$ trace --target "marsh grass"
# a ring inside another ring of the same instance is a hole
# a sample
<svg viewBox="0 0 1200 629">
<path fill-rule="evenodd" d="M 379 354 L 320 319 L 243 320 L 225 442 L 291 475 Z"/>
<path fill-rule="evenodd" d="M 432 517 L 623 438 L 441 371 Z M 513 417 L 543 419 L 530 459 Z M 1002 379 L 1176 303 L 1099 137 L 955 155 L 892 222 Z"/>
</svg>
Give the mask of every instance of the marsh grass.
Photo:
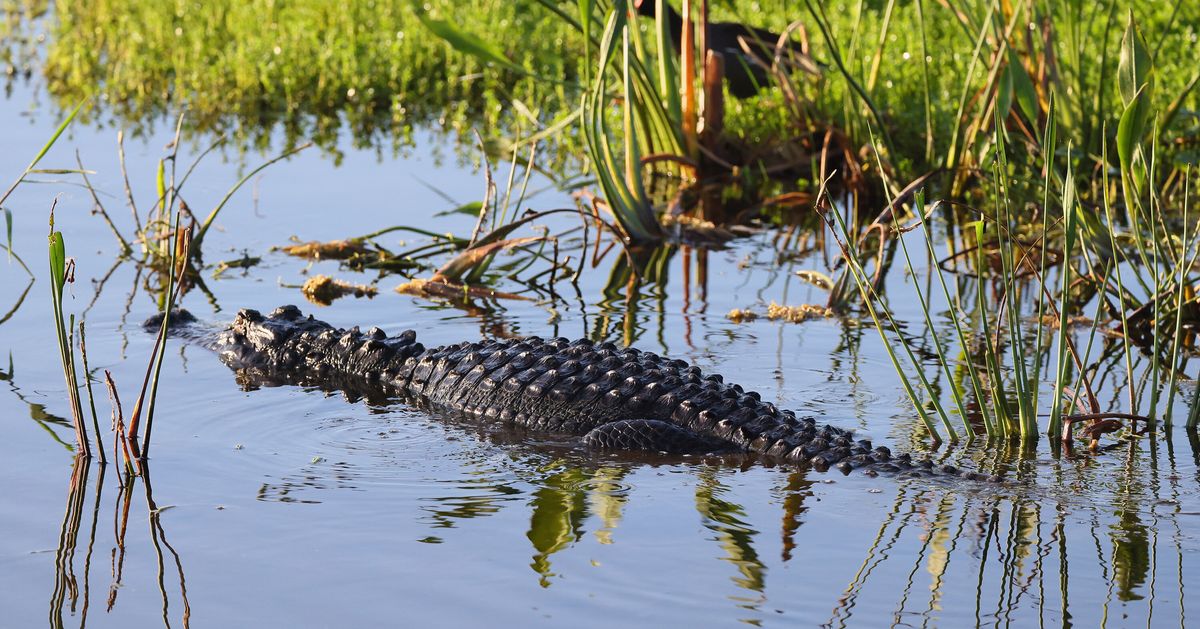
<svg viewBox="0 0 1200 629">
<path fill-rule="evenodd" d="M 50 218 L 49 253 L 53 319 L 76 439 L 76 451 L 81 457 L 90 458 L 93 453 L 91 438 L 95 439 L 95 450 L 102 465 L 107 461 L 96 411 L 90 371 L 88 367 L 84 321 L 80 320 L 78 325 L 79 341 L 77 358 L 75 339 L 76 321 L 74 313 L 64 320 L 64 288 L 74 281 L 75 261 L 67 257 L 64 235 L 54 229 L 53 205 Z M 113 406 L 113 436 L 120 442 L 127 471 L 142 473 L 148 456 L 156 396 L 170 313 L 179 297 L 179 285 L 187 268 L 186 261 L 190 231 L 179 228 L 180 212 L 175 217 L 176 241 L 171 249 L 171 272 L 166 287 L 166 311 L 148 363 L 147 370 L 131 419 L 126 429 L 114 382 L 106 370 L 106 380 Z M 77 362 L 82 362 L 85 383 L 82 388 L 86 392 L 92 420 L 93 434 L 89 437 L 85 422 Z M 139 432 L 143 406 L 146 418 L 144 434 Z"/>
<path fill-rule="evenodd" d="M 1123 430 L 1134 436 L 1162 421 L 1170 429 L 1180 380 L 1189 355 L 1184 330 L 1194 327 L 1195 264 L 1199 257 L 1200 223 L 1190 210 L 1190 186 L 1186 180 L 1181 211 L 1172 213 L 1151 193 L 1140 210 L 1118 207 L 1107 194 L 1099 207 L 1085 203 L 1077 192 L 1072 164 L 1058 183 L 1048 173 L 1042 187 L 1044 215 L 1034 224 L 1017 214 L 1018 203 L 1008 188 L 1011 170 L 1005 134 L 996 127 L 996 157 L 991 165 L 995 204 L 987 212 L 944 202 L 927 205 L 923 191 L 915 194 L 909 225 L 892 224 L 890 238 L 897 242 L 907 276 L 912 277 L 908 302 L 914 303 L 934 347 L 933 355 L 923 354 L 890 304 L 899 297 L 894 291 L 885 296 L 866 268 L 875 259 L 860 252 L 860 236 L 823 195 L 818 201 L 865 309 L 878 332 L 904 388 L 932 440 L 959 440 L 951 415 L 959 417 L 965 437 L 1036 439 L 1041 432 L 1067 443 L 1082 435 L 1096 448 L 1101 434 Z M 1103 333 L 1123 356 L 1128 397 L 1123 409 L 1102 409 L 1097 393 L 1094 341 Z M 935 235 L 928 218 L 940 207 L 962 207 L 971 220 L 961 224 L 959 239 L 950 238 L 950 250 L 944 258 L 934 250 Z M 1133 161 L 1122 172 L 1122 186 L 1152 189 L 1155 155 L 1138 151 L 1136 159 L 1146 161 L 1139 171 Z M 929 288 L 922 289 L 917 266 L 909 246 L 914 240 L 928 261 Z M 1057 132 L 1053 115 L 1043 130 L 1051 156 Z M 952 334 L 944 338 L 933 315 L 943 309 Z M 1077 317 L 1087 329 L 1084 345 L 1072 331 Z M 1138 211 L 1138 221 L 1123 222 L 1117 217 L 1120 210 Z M 1148 363 L 1135 368 L 1134 353 L 1144 353 Z M 931 362 L 938 374 L 934 379 L 925 374 Z M 1195 428 L 1196 414 L 1193 409 L 1187 427 Z M 934 382 L 945 382 L 948 394 Z M 1106 176 L 1101 185 L 1111 190 Z"/>
<path fill-rule="evenodd" d="M 89 192 L 96 211 L 109 227 L 121 248 L 118 260 L 132 259 L 135 254 L 132 242 L 141 245 L 137 264 L 157 270 L 161 276 L 160 306 L 163 315 L 141 387 L 128 421 L 124 417 L 111 375 L 105 374 L 114 413 L 113 430 L 130 473 L 143 473 L 150 449 L 158 385 L 171 313 L 184 291 L 188 277 L 196 275 L 196 265 L 201 263 L 201 239 L 231 198 L 246 181 L 265 168 L 306 148 L 307 144 L 291 149 L 251 170 L 229 189 L 199 226 L 180 193 L 194 168 L 220 141 L 199 156 L 178 181 L 175 167 L 183 119 L 180 115 L 169 154 L 158 162 L 156 181 L 157 198 L 144 217 L 139 215 L 124 163 L 123 134 L 118 134 L 117 153 L 135 228 L 129 237 L 123 235 L 92 185 L 77 151 L 76 159 L 79 169 L 39 169 L 37 165 L 84 106 L 82 102 L 67 117 L 0 201 L 5 200 L 31 173 L 76 174 Z M 55 198 L 50 210 L 50 230 L 48 241 L 53 321 L 76 439 L 76 452 L 84 457 L 92 457 L 94 437 L 101 464 L 107 462 L 96 413 L 90 372 L 87 366 L 85 328 L 82 318 L 76 328 L 76 315 L 66 313 L 64 306 L 65 287 L 74 281 L 75 261 L 68 256 L 64 234 L 55 229 Z M 86 390 L 94 434 L 89 438 L 80 389 Z M 79 361 L 83 366 L 84 384 L 80 386 Z M 77 329 L 79 338 L 77 358 L 75 336 Z M 11 227 L 11 213 L 5 213 Z"/>
<path fill-rule="evenodd" d="M 514 148 L 503 192 L 496 183 L 490 162 L 483 154 L 484 193 L 482 200 L 457 207 L 445 213 L 474 214 L 476 220 L 469 237 L 460 239 L 431 233 L 412 226 L 398 226 L 373 233 L 370 237 L 401 230 L 433 236 L 433 242 L 390 256 L 412 265 L 448 256 L 428 278 L 413 278 L 395 289 L 399 292 L 422 297 L 448 299 L 465 305 L 476 299 L 528 299 L 530 295 L 548 298 L 552 302 L 559 300 L 554 284 L 563 280 L 576 281 L 589 247 L 590 227 L 619 236 L 623 234 L 620 228 L 603 220 L 593 206 L 589 215 L 582 203 L 577 207 L 542 210 L 525 209 L 530 177 L 536 167 L 537 143 L 532 143 L 524 160 L 518 158 L 519 148 Z M 546 223 L 559 215 L 580 217 L 583 225 L 552 230 Z M 500 292 L 495 287 L 502 279 L 525 285 L 519 292 Z M 560 249 L 560 242 L 574 240 L 571 250 L 576 252 L 578 263 Z M 521 228 L 533 229 L 535 236 L 513 236 Z"/>
<path fill-rule="evenodd" d="M 1200 225 L 1189 208 L 1192 168 L 1163 143 L 1163 124 L 1177 120 L 1178 105 L 1196 82 L 1176 83 L 1165 111 L 1156 99 L 1164 77 L 1134 15 L 1128 12 L 1120 38 L 1101 37 L 1099 66 L 1088 70 L 1083 36 L 1102 7 L 1105 34 L 1115 29 L 1120 17 L 1113 2 L 1074 12 L 1021 2 L 1010 5 L 991 4 L 981 16 L 965 9 L 958 14 L 964 34 L 976 33 L 944 168 L 952 176 L 945 200 L 928 205 L 922 190 L 911 199 L 908 225 L 896 218 L 913 183 L 901 190 L 890 182 L 897 140 L 873 137 L 870 168 L 883 180 L 888 203 L 884 213 L 863 228 L 857 203 L 847 213 L 833 209 L 824 168 L 817 204 L 847 267 L 838 286 L 853 286 L 854 292 L 832 292 L 831 306 L 853 308 L 852 294 L 876 327 L 906 391 L 932 440 L 958 440 L 957 422 L 968 439 L 977 434 L 1033 440 L 1042 432 L 1069 442 L 1079 424 L 1094 447 L 1100 434 L 1125 428 L 1138 433 L 1161 420 L 1169 427 L 1189 349 L 1186 332 L 1196 323 L 1193 275 Z M 927 288 L 913 280 L 909 296 L 932 341 L 933 355 L 923 354 L 890 304 L 898 294 L 884 295 L 884 278 L 897 254 L 908 277 L 919 277 L 911 242 L 929 262 Z M 1096 386 L 1095 339 L 1101 333 L 1112 339 L 1123 359 L 1128 398 L 1120 411 L 1101 408 Z M 879 68 L 873 66 L 865 86 L 855 86 L 847 66 L 834 59 L 868 117 L 865 130 L 888 128 L 869 94 Z M 951 249 L 944 258 L 935 251 L 931 218 L 940 208 Z M 1040 25 L 1042 41 L 1019 37 L 1015 26 L 1023 20 Z M 830 47 L 838 46 L 818 7 L 810 7 Z M 969 195 L 988 209 L 955 201 L 971 181 L 981 185 Z M 939 336 L 934 314 L 945 308 L 952 335 Z M 1090 328 L 1083 344 L 1070 330 L 1077 319 Z M 1169 40 L 1176 15 L 1172 12 L 1159 43 Z M 855 30 L 847 47 L 854 51 L 864 36 Z M 1145 353 L 1149 363 L 1137 368 L 1134 353 Z M 925 376 L 928 363 L 935 365 L 938 377 Z M 1089 111 L 1080 98 L 1105 107 Z M 929 22 L 921 14 L 922 42 Z M 917 179 L 923 190 L 936 182 Z M 975 75 L 986 77 L 977 89 Z M 865 247 L 878 241 L 877 253 Z"/>
<path fill-rule="evenodd" d="M 642 173 L 642 156 L 653 153 L 684 154 L 685 140 L 683 133 L 686 117 L 677 104 L 680 99 L 665 97 L 663 92 L 677 94 L 678 77 L 672 76 L 673 64 L 660 64 L 656 70 L 668 73 L 656 78 L 652 66 L 636 55 L 634 38 L 636 31 L 629 21 L 629 12 L 624 2 L 618 1 L 608 10 L 597 55 L 599 60 L 590 91 L 584 98 L 582 133 L 589 157 L 606 205 L 630 242 L 647 242 L 661 238 L 662 231 L 653 212 Z M 611 81 L 617 81 L 617 92 L 621 99 L 620 124 L 615 131 L 612 127 L 608 107 Z M 590 12 L 581 17 L 585 25 L 593 18 Z M 644 50 L 639 41 L 636 51 Z"/>
<path fill-rule="evenodd" d="M 1196 132 L 1191 104 L 1200 71 L 1181 60 L 1195 57 L 1194 8 L 1182 4 L 1052 3 L 1032 1 L 964 3 L 895 2 L 795 3 L 763 0 L 753 16 L 714 3 L 712 15 L 796 33 L 827 66 L 817 75 L 777 73 L 772 87 L 746 102 L 722 102 L 721 129 L 751 143 L 785 135 L 803 149 L 788 177 L 817 191 L 817 209 L 845 259 L 842 276 L 831 281 L 831 307 L 867 310 L 932 438 L 1060 435 L 1085 420 L 1093 436 L 1107 419 L 1158 418 L 1169 426 L 1198 313 L 1192 276 L 1200 235 L 1189 207 Z M 59 7 L 46 72 L 59 99 L 96 83 L 129 118 L 155 119 L 171 97 L 184 96 L 196 114 L 196 127 L 232 128 L 222 108 L 253 119 L 261 134 L 282 123 L 289 147 L 308 134 L 326 147 L 343 121 L 362 137 L 436 115 L 449 126 L 507 119 L 512 153 L 537 141 L 575 147 L 586 156 L 599 193 L 583 209 L 599 224 L 601 211 L 610 213 L 624 241 L 657 243 L 672 238 L 646 188 L 649 175 L 666 170 L 687 179 L 702 159 L 697 132 L 705 97 L 718 101 L 699 75 L 708 62 L 702 41 L 672 53 L 666 22 L 633 19 L 628 2 L 536 0 L 471 8 L 435 2 L 419 7 L 386 2 L 337 12 L 304 0 L 284 7 L 259 3 L 162 6 L 100 2 L 79 11 Z M 569 266 L 558 255 L 559 235 L 514 236 L 534 219 L 520 213 L 525 185 L 514 186 L 515 167 L 502 200 L 489 176 L 484 201 L 460 208 L 479 217 L 470 238 L 427 234 L 431 241 L 397 255 L 379 255 L 378 268 L 429 268 L 435 284 L 464 295 L 501 277 L 517 277 L 542 260 L 553 284 Z M 169 288 L 192 280 L 174 272 L 186 175 L 176 184 L 174 150 L 159 163 L 157 198 L 143 222 L 132 200 L 137 236 L 117 239 L 155 261 Z M 914 294 L 920 318 L 932 334 L 937 307 L 949 310 L 954 333 L 934 340 L 935 378 L 921 371 L 928 360 L 911 343 L 883 288 L 894 264 L 915 275 L 921 256 L 931 261 L 927 287 Z M 1116 339 L 1129 385 L 1122 418 L 1106 416 L 1093 385 L 1097 333 Z M 205 217 L 183 257 L 198 260 L 205 234 L 239 184 Z M 765 157 L 740 170 L 736 181 L 775 174 Z M 849 202 L 833 201 L 834 176 L 875 185 L 847 186 Z M 943 257 L 934 249 L 935 217 L 943 219 L 950 251 Z M 1091 336 L 1079 343 L 1070 324 L 1090 314 Z M 255 11 L 254 32 L 227 18 Z M 397 225 L 351 241 L 361 244 L 390 231 L 420 229 Z M 808 203 L 793 203 L 778 221 L 794 220 Z M 227 57 L 218 54 L 229 40 L 244 43 Z M 114 37 L 113 23 L 140 37 Z M 1150 356 L 1143 375 L 1137 366 L 1139 354 Z M 952 383 L 943 400 L 938 379 Z M 173 287 L 160 300 L 169 310 Z"/>
<path fill-rule="evenodd" d="M 407 0 L 352 2 L 341 6 L 318 0 L 282 3 L 265 0 L 220 0 L 195 4 L 128 3 L 103 0 L 78 6 L 53 5 L 48 27 L 51 34 L 44 58 L 48 89 L 59 98 L 101 90 L 117 124 L 140 136 L 183 106 L 191 112 L 185 137 L 198 130 L 228 135 L 238 149 L 274 147 L 280 131 L 289 147 L 307 140 L 338 156 L 340 135 L 353 134 L 356 145 L 401 150 L 414 144 L 414 128 L 430 125 L 453 129 L 467 136 L 472 127 L 532 128 L 566 110 L 556 104 L 575 95 L 571 87 L 578 68 L 570 51 L 578 48 L 569 25 L 545 20 L 525 3 L 490 0 L 470 6 L 446 0 L 415 4 Z M 494 54 L 487 60 L 459 53 L 421 24 L 419 15 L 469 34 L 504 34 L 485 47 Z"/>
<path fill-rule="evenodd" d="M 358 144 L 411 143 L 413 125 L 490 129 L 494 156 L 536 137 L 547 145 L 543 159 L 586 154 L 601 193 L 633 240 L 660 241 L 670 234 L 660 233 L 644 193 L 646 171 L 668 167 L 682 171 L 697 161 L 696 132 L 708 90 L 698 89 L 708 62 L 699 33 L 691 53 L 671 54 L 665 22 L 628 18 L 628 2 L 533 0 L 472 6 L 437 1 L 418 6 L 397 0 L 350 4 L 342 11 L 315 0 L 287 3 L 223 1 L 196 5 L 134 4 L 104 1 L 77 8 L 55 5 L 45 61 L 49 88 L 62 102 L 99 89 L 123 126 L 140 127 L 163 118 L 165 102 L 192 110 L 188 128 L 228 132 L 237 146 L 265 146 L 272 128 L 283 127 L 289 147 L 308 137 L 332 152 L 338 129 L 348 128 Z M 978 204 L 986 193 L 997 122 L 1011 132 L 1009 164 L 1023 183 L 1043 180 L 1042 133 L 1052 100 L 1056 106 L 1060 137 L 1052 177 L 1059 184 L 1070 156 L 1081 197 L 1096 202 L 1100 170 L 1130 158 L 1134 139 L 1148 139 L 1160 156 L 1155 186 L 1181 180 L 1181 162 L 1194 161 L 1193 96 L 1200 72 L 1185 60 L 1195 56 L 1195 7 L 1169 3 L 1127 5 L 1113 0 L 1092 3 L 1000 2 L 795 2 L 760 0 L 751 12 L 742 3 L 686 3 L 696 19 L 738 20 L 804 40 L 826 71 L 775 74 L 763 94 L 745 101 L 723 100 L 721 130 L 749 149 L 736 177 L 750 181 L 785 160 L 787 176 L 815 189 L 822 178 L 803 169 L 821 152 L 823 132 L 834 129 L 847 157 L 836 169 L 848 178 L 860 166 L 870 181 L 905 182 L 938 171 L 930 186 L 949 198 Z M 780 143 L 796 145 L 785 157 L 764 148 Z M 1111 165 L 1099 160 L 1105 142 L 1116 148 Z M 1146 112 L 1163 112 L 1156 127 Z M 1152 81 L 1140 79 L 1152 64 Z M 877 146 L 877 160 L 863 147 Z M 638 165 L 654 157 L 654 169 Z"/>
<path fill-rule="evenodd" d="M 644 183 L 643 158 L 663 156 L 695 165 L 697 154 L 697 93 L 692 29 L 684 29 L 680 56 L 675 59 L 663 0 L 653 0 L 658 8 L 652 48 L 643 41 L 632 3 L 623 0 L 580 3 L 573 14 L 551 0 L 539 0 L 539 4 L 557 21 L 574 29 L 582 39 L 585 53 L 584 85 L 576 87 L 583 93 L 577 110 L 568 119 L 579 119 L 579 131 L 606 209 L 614 218 L 627 241 L 637 243 L 659 241 L 663 236 Z M 504 68 L 512 65 L 489 42 L 417 13 L 427 28 L 461 53 Z M 610 103 L 616 99 L 620 104 L 615 115 Z"/>
</svg>

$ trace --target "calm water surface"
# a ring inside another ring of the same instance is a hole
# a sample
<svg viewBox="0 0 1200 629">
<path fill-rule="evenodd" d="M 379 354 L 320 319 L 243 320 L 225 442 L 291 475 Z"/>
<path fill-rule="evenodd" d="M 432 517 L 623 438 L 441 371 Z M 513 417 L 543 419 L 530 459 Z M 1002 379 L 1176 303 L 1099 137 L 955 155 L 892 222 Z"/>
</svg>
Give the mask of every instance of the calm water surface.
<svg viewBox="0 0 1200 629">
<path fill-rule="evenodd" d="M 16 249 L 38 276 L 21 308 L 0 326 L 0 532 L 1 626 L 298 626 L 731 626 L 1188 626 L 1186 598 L 1197 585 L 1200 512 L 1195 444 L 1181 431 L 1071 458 L 1041 450 L 1016 454 L 980 446 L 941 449 L 934 455 L 975 467 L 1001 467 L 1015 481 L 1001 488 L 800 472 L 737 459 L 597 457 L 562 443 L 429 416 L 396 404 L 372 403 L 290 387 L 248 391 L 208 352 L 173 342 L 164 364 L 150 478 L 123 492 L 113 466 L 74 465 L 63 382 L 49 322 L 44 240 L 51 199 L 61 193 L 56 221 L 78 266 L 69 309 L 86 312 L 91 367 L 110 370 L 131 405 L 152 341 L 137 324 L 157 309 L 133 263 L 118 264 L 116 243 L 79 187 L 30 184 L 11 198 Z M 492 312 L 468 312 L 393 293 L 396 276 L 381 280 L 379 297 L 304 308 L 338 325 L 379 325 L 390 332 L 415 327 L 426 345 L 510 334 L 582 336 L 625 343 L 693 361 L 792 409 L 850 428 L 901 451 L 927 447 L 874 330 L 835 320 L 733 324 L 725 312 L 766 302 L 821 302 L 825 296 L 775 267 L 768 233 L 708 254 L 705 286 L 694 254 L 672 253 L 663 280 L 632 297 L 602 293 L 614 256 L 582 275 L 579 294 L 555 305 L 508 301 Z M 457 160 L 450 139 L 428 131 L 411 155 L 393 157 L 355 150 L 347 138 L 340 167 L 314 150 L 270 169 L 226 209 L 205 247 L 208 262 L 262 254 L 262 266 L 207 279 L 208 296 L 193 290 L 183 303 L 203 319 L 226 321 L 242 306 L 263 309 L 304 301 L 295 286 L 318 270 L 363 282 L 363 277 L 267 252 L 290 237 L 333 240 L 403 223 L 467 233 L 469 217 L 430 218 L 451 205 L 434 188 L 462 203 L 481 196 L 481 175 Z M 11 181 L 50 134 L 59 115 L 36 83 L 19 83 L 0 105 L 0 176 Z M 130 228 L 115 156 L 115 127 L 90 122 L 75 126 L 45 160 L 48 167 L 73 167 L 77 147 L 122 229 Z M 198 171 L 186 200 L 206 210 L 258 155 L 212 156 Z M 127 145 L 132 182 L 141 199 L 152 196 L 154 165 L 171 136 L 169 121 Z M 29 284 L 18 265 L 6 262 L 0 276 L 0 309 L 9 310 Z M 563 193 L 547 192 L 531 200 L 536 209 L 570 205 Z M 97 387 L 102 419 L 109 409 Z"/>
</svg>

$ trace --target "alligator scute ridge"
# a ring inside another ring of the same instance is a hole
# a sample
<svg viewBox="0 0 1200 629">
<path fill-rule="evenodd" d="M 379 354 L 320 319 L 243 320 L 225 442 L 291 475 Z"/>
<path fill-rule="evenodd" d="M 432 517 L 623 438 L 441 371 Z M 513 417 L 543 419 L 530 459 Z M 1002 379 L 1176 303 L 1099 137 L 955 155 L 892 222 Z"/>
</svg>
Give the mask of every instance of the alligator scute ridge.
<svg viewBox="0 0 1200 629">
<path fill-rule="evenodd" d="M 914 459 L 908 454 L 892 455 L 888 448 L 855 439 L 850 431 L 816 422 L 762 400 L 759 395 L 681 360 L 607 342 L 532 337 L 481 341 L 425 348 L 410 329 L 390 337 L 381 330 L 340 329 L 304 314 L 295 306 L 281 306 L 266 316 L 255 310 L 241 309 L 232 324 L 213 333 L 189 332 L 197 320 L 184 309 L 172 311 L 171 332 L 210 347 L 230 367 L 260 380 L 300 384 L 345 383 L 358 380 L 381 389 L 392 390 L 424 406 L 486 421 L 511 423 L 527 429 L 580 436 L 587 447 L 599 450 L 633 450 L 690 453 L 744 451 L 822 471 L 833 468 L 847 474 L 860 467 L 866 474 L 934 475 L 1000 482 L 1003 478 Z M 147 320 L 146 328 L 159 328 L 162 313 Z"/>
</svg>

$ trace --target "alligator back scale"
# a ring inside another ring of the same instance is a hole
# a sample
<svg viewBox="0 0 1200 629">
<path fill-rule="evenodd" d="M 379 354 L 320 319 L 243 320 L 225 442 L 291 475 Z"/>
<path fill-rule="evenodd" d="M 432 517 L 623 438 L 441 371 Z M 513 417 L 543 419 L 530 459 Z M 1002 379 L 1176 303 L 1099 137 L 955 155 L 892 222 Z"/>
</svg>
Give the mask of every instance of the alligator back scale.
<svg viewBox="0 0 1200 629">
<path fill-rule="evenodd" d="M 972 480 L 1001 481 L 999 477 L 913 459 L 909 454 L 892 455 L 888 448 L 853 438 L 852 432 L 786 411 L 716 374 L 705 374 L 696 366 L 645 351 L 586 340 L 529 338 L 481 341 L 425 348 L 411 329 L 390 337 L 381 330 L 340 329 L 302 313 L 296 306 L 283 306 L 264 316 L 256 310 L 242 309 L 229 326 L 206 334 L 187 310 L 172 311 L 171 332 L 211 348 L 232 369 L 265 380 L 296 384 L 354 386 L 354 382 L 394 391 L 426 407 L 446 411 L 480 421 L 511 423 L 534 431 L 578 435 L 589 449 L 663 452 L 676 454 L 743 451 L 822 471 L 833 468 L 847 474 L 858 469 L 871 476 L 879 474 L 959 476 Z M 158 329 L 162 314 L 148 320 L 145 327 Z"/>
</svg>

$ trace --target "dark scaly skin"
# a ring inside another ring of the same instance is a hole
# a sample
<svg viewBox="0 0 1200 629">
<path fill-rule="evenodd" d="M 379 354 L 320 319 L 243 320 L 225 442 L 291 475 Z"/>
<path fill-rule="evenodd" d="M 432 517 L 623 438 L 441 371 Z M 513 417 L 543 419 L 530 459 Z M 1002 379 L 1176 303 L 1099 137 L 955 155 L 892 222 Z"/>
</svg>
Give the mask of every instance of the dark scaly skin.
<svg viewBox="0 0 1200 629">
<path fill-rule="evenodd" d="M 859 468 L 872 475 L 883 472 L 955 474 L 972 479 L 986 478 L 976 472 L 961 472 L 949 466 L 937 467 L 929 460 L 915 462 L 906 454 L 894 458 L 886 447 L 873 448 L 868 440 L 854 440 L 852 433 L 779 408 L 715 374 L 704 375 L 698 367 L 640 350 L 584 340 L 528 338 L 512 340 L 489 340 L 425 349 L 411 329 L 389 338 L 380 330 L 339 329 L 303 314 L 295 306 L 284 306 L 265 316 L 254 310 L 241 310 L 231 325 L 213 334 L 190 334 L 218 353 L 223 361 L 243 375 L 259 382 L 305 384 L 329 388 L 394 391 L 428 407 L 445 410 L 484 421 L 506 422 L 533 430 L 578 435 L 588 447 L 597 449 L 684 452 L 747 451 L 823 471 L 831 467 L 846 473 Z M 194 317 L 178 310 L 171 329 L 184 336 Z M 157 327 L 161 319 L 156 316 L 145 325 Z"/>
</svg>

